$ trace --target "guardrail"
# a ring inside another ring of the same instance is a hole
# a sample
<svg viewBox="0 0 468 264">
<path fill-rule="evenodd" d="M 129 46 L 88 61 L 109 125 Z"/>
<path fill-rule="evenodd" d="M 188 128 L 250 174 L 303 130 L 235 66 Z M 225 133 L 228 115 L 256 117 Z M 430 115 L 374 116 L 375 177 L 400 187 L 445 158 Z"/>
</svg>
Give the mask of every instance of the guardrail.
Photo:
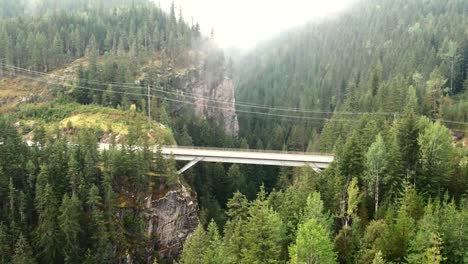
<svg viewBox="0 0 468 264">
<path fill-rule="evenodd" d="M 162 145 L 161 147 L 167 148 L 182 149 L 204 150 L 210 150 L 229 151 L 250 152 L 267 153 L 288 154 L 312 155 L 329 156 L 333 156 L 335 155 L 330 153 L 310 152 L 289 151 L 269 150 L 252 149 L 230 148 L 223 148 L 211 147 L 189 146 L 167 145 Z M 157 147 L 156 145 L 153 147 Z"/>
</svg>

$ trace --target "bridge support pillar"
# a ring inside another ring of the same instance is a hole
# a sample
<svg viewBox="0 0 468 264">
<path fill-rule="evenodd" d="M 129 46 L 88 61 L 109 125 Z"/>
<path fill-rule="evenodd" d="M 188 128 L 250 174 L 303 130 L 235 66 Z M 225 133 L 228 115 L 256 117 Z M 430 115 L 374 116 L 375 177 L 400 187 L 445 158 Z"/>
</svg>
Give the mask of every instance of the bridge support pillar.
<svg viewBox="0 0 468 264">
<path fill-rule="evenodd" d="M 181 174 L 196 164 L 200 161 L 203 160 L 203 157 L 196 157 L 196 158 L 189 162 L 183 167 L 178 171 L 179 176 Z"/>
<path fill-rule="evenodd" d="M 307 163 L 307 165 L 311 167 L 315 172 L 320 173 L 321 173 L 321 169 L 319 167 L 312 163 Z"/>
</svg>

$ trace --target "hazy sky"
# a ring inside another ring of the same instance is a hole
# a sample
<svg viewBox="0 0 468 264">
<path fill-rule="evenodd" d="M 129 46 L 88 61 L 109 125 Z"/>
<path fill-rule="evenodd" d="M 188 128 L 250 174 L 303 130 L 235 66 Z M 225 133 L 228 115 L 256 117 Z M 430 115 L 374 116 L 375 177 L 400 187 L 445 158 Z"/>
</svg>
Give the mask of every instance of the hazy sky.
<svg viewBox="0 0 468 264">
<path fill-rule="evenodd" d="M 203 33 L 207 35 L 211 32 L 211 28 L 214 28 L 215 38 L 219 45 L 224 48 L 236 47 L 243 48 L 248 48 L 252 47 L 259 41 L 272 36 L 289 28 L 300 25 L 317 18 L 321 18 L 338 13 L 348 6 L 354 0 L 174 0 L 178 15 L 178 8 L 181 6 L 185 20 L 190 22 L 192 18 L 201 25 Z M 159 3 L 164 10 L 169 10 L 172 0 L 153 0 L 154 2 Z"/>
</svg>

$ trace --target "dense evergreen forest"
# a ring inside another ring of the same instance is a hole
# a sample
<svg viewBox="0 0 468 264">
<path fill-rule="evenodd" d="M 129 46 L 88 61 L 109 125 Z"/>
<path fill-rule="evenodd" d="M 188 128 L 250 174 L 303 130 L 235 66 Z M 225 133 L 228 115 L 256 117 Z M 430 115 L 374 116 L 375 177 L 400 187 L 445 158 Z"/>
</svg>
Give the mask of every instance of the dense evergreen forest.
<svg viewBox="0 0 468 264">
<path fill-rule="evenodd" d="M 24 1 L 0 0 L 0 80 L 31 81 L 32 86 L 47 78 L 48 101 L 20 104 L 0 117 L 0 263 L 328 263 L 468 263 L 468 149 L 454 138 L 464 137 L 468 115 L 468 3 L 464 0 L 361 0 L 343 14 L 289 31 L 263 44 L 231 63 L 209 37 L 201 35 L 199 24 L 186 22 L 173 5 L 168 14 L 148 1 L 52 0 Z M 148 149 L 153 142 L 171 144 L 175 141 L 178 145 L 327 152 L 335 153 L 335 161 L 325 171 L 317 172 L 308 167 L 301 168 L 201 163 L 179 176 L 176 169 L 182 165 Z M 188 187 L 198 204 L 198 226 L 185 242 L 180 255 L 174 258 L 157 254 L 144 211 L 149 194 L 162 196 Z M 176 88 L 182 78 L 198 79 L 190 71 L 200 65 L 210 74 L 207 79 L 224 79 L 226 74 L 236 79 L 236 102 L 240 124 L 239 136 L 227 133 L 216 117 L 199 118 Z M 106 118 L 124 118 L 126 134 L 122 138 L 112 137 L 110 150 L 99 152 L 97 142 L 103 140 L 103 128 L 78 128 L 71 115 L 84 112 L 95 118 L 86 121 L 99 123 L 96 113 L 107 113 Z M 150 138 L 151 127 L 159 127 L 155 138 Z M 148 106 L 148 91 L 156 94 Z M 47 73 L 63 74 L 62 78 Z"/>
<path fill-rule="evenodd" d="M 335 18 L 305 26 L 285 33 L 273 40 L 260 45 L 239 62 L 236 76 L 238 80 L 237 100 L 274 108 L 266 109 L 245 106 L 241 109 L 281 116 L 268 118 L 240 114 L 241 127 L 245 130 L 241 135 L 247 137 L 250 145 L 255 145 L 260 140 L 263 146 L 274 149 L 284 148 L 306 150 L 310 139 L 310 148 L 330 152 L 339 138 L 348 138 L 354 122 L 339 122 L 348 119 L 356 120 L 360 118 L 359 112 L 377 112 L 390 118 L 402 114 L 408 97 L 415 95 L 415 113 L 431 117 L 463 122 L 468 121 L 466 97 L 468 61 L 467 2 L 463 0 L 427 0 L 401 1 L 374 0 L 361 1 L 349 10 Z M 454 123 L 445 123 L 450 127 L 466 131 L 466 126 Z M 293 115 L 300 118 L 298 122 L 293 122 L 280 115 Z M 325 118 L 335 119 L 325 124 Z M 323 134 L 318 145 L 318 134 Z M 320 133 L 324 125 L 326 133 Z M 289 112 L 278 108 L 289 108 Z M 270 122 L 275 119 L 280 122 Z"/>
</svg>

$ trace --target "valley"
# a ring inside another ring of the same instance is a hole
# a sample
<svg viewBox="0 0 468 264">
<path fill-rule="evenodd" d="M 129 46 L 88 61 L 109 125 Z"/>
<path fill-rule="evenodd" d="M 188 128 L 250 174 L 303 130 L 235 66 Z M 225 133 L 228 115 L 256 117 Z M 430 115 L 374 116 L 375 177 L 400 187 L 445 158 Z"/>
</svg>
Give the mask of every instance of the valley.
<svg viewBox="0 0 468 264">
<path fill-rule="evenodd" d="M 218 47 L 214 29 L 208 36 L 194 18 L 190 21 L 174 3 L 167 11 L 151 1 L 69 0 L 0 0 L 0 263 L 329 263 L 465 263 L 468 259 L 468 149 L 466 144 L 468 128 L 468 3 L 464 0 L 358 0 L 341 13 L 292 28 L 260 43 L 256 47 L 238 52 Z"/>
</svg>

